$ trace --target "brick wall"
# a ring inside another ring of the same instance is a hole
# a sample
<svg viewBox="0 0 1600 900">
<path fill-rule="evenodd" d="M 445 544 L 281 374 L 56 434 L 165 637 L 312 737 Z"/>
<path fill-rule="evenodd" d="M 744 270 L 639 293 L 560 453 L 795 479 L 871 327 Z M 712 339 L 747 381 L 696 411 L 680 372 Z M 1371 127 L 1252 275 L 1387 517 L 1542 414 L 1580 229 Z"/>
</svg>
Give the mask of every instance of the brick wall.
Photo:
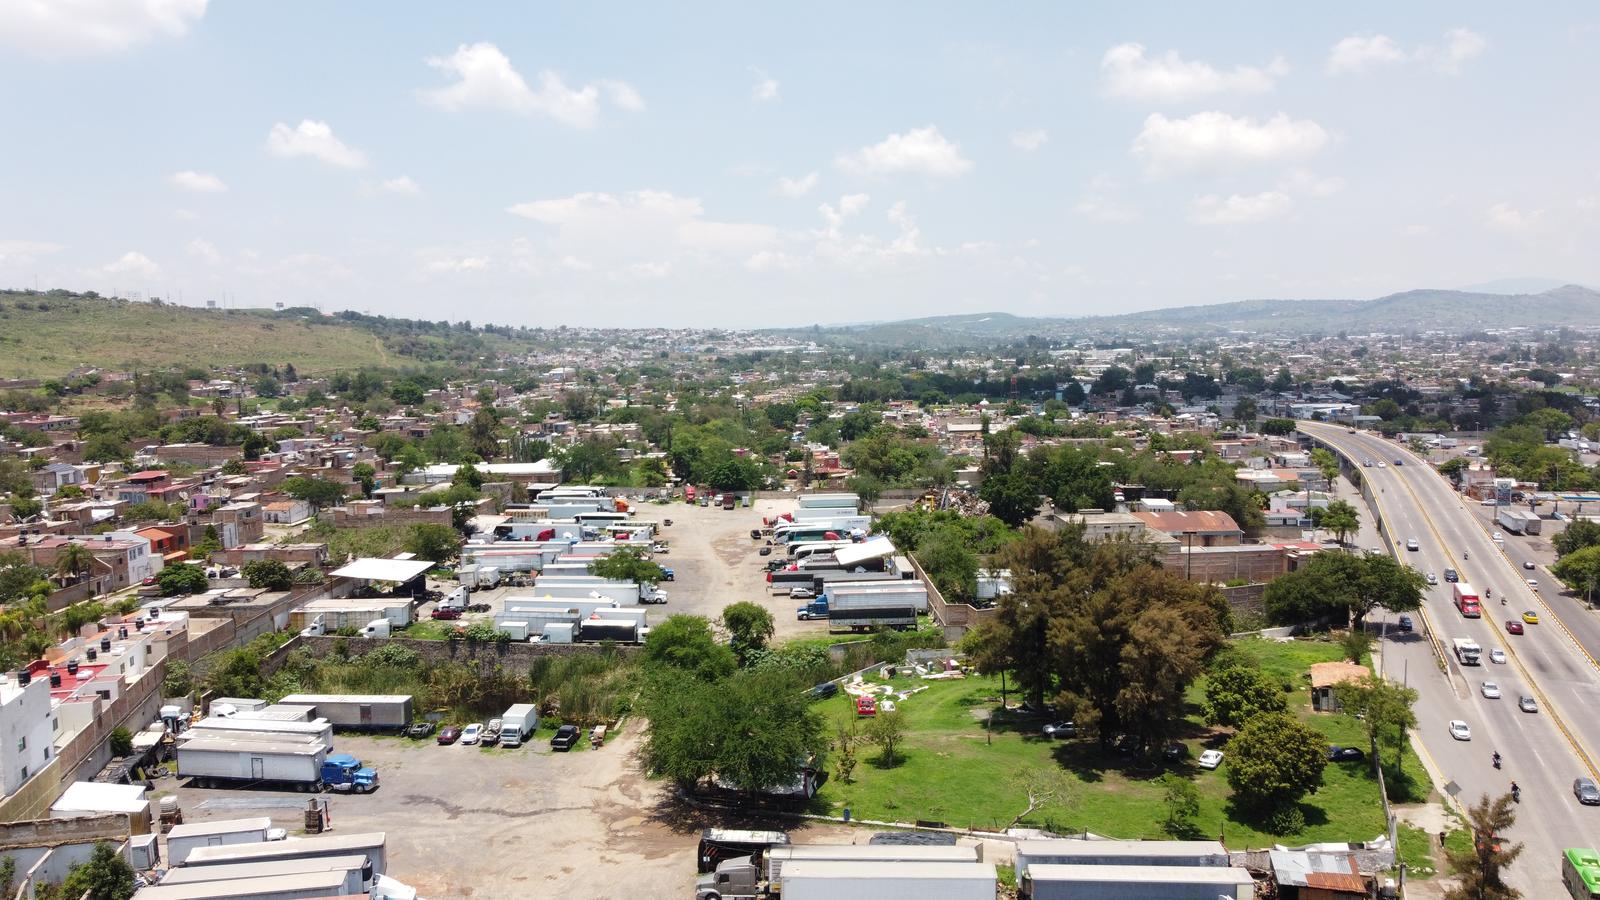
<svg viewBox="0 0 1600 900">
<path fill-rule="evenodd" d="M 1233 587 L 1221 587 L 1220 590 L 1227 601 L 1230 609 L 1235 616 L 1245 616 L 1261 619 L 1265 619 L 1265 610 L 1263 600 L 1266 584 L 1250 584 Z"/>
<path fill-rule="evenodd" d="M 0 850 L 23 847 L 39 847 L 88 842 L 104 839 L 119 843 L 128 837 L 130 828 L 127 814 L 106 814 L 93 816 L 86 815 L 72 818 L 26 820 L 0 824 Z"/>
</svg>

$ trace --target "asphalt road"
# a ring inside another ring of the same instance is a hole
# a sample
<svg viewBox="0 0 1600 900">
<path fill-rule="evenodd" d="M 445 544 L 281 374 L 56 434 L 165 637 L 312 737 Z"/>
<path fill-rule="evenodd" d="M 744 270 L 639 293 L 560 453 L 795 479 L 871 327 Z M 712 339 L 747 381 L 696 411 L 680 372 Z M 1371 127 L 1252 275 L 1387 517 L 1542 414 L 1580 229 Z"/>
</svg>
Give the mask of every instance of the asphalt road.
<svg viewBox="0 0 1600 900">
<path fill-rule="evenodd" d="M 1439 573 L 1439 585 L 1429 589 L 1416 634 L 1400 635 L 1390 630 L 1384 646 L 1385 675 L 1418 689 L 1418 736 L 1436 768 L 1462 789 L 1458 795 L 1465 804 L 1506 792 L 1514 779 L 1523 790 L 1517 823 L 1508 836 L 1527 847 L 1507 877 L 1529 897 L 1560 895 L 1559 853 L 1566 847 L 1600 847 L 1600 807 L 1582 807 L 1572 795 L 1572 780 L 1581 775 L 1595 776 L 1595 750 L 1600 744 L 1600 669 L 1572 639 L 1548 604 L 1524 583 L 1525 572 L 1498 550 L 1486 529 L 1443 479 L 1402 446 L 1371 433 L 1350 434 L 1344 427 L 1302 422 L 1302 431 L 1341 451 L 1358 465 L 1369 458 L 1374 466 L 1359 469 L 1373 489 L 1383 526 L 1398 558 L 1421 571 Z M 1493 592 L 1480 619 L 1463 619 L 1453 606 L 1451 586 L 1443 578 L 1445 568 L 1456 568 L 1464 581 Z M 1460 667 L 1451 650 L 1452 638 L 1474 638 L 1483 648 L 1483 665 Z M 1525 635 L 1508 635 L 1504 623 L 1529 609 L 1539 612 L 1541 624 L 1525 626 Z M 1466 720 L 1473 730 L 1470 742 L 1452 739 L 1447 726 L 1452 719 Z M 1516 701 L 1523 694 L 1535 696 L 1541 709 L 1536 713 L 1520 712 Z M 1485 699 L 1480 688 L 1486 679 L 1499 683 L 1502 699 Z M 1505 648 L 1509 660 L 1500 666 L 1487 661 L 1491 648 Z M 1441 672 L 1428 641 L 1436 640 L 1448 666 Z M 1503 755 L 1503 770 L 1494 770 L 1491 758 L 1496 749 Z M 1404 549 L 1412 537 L 1419 543 L 1417 552 Z"/>
</svg>

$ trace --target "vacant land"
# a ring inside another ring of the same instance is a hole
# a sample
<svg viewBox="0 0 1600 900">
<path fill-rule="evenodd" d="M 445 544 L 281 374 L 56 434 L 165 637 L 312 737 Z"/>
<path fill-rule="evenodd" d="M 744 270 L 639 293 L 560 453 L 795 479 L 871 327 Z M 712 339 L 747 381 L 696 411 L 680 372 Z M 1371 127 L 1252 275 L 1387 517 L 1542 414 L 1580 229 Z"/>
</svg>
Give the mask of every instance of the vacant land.
<svg viewBox="0 0 1600 900">
<path fill-rule="evenodd" d="M 837 815 L 848 806 L 856 818 L 896 821 L 934 820 L 960 827 L 991 829 L 1009 827 L 1027 810 L 1029 793 L 1050 798 L 1024 820 L 1063 833 L 1087 831 L 1124 839 L 1163 838 L 1159 823 L 1166 817 L 1159 777 L 1171 770 L 1193 779 L 1201 796 L 1200 832 L 1222 837 L 1231 848 L 1259 848 L 1282 842 L 1369 840 L 1384 833 L 1385 826 L 1375 777 L 1366 763 L 1329 763 L 1321 789 L 1302 804 L 1308 826 L 1298 835 L 1274 835 L 1232 807 L 1224 769 L 1203 771 L 1193 762 L 1203 749 L 1225 749 L 1228 733 L 1205 726 L 1194 710 L 1179 735 L 1188 751 L 1181 761 L 1159 766 L 1101 750 L 1092 741 L 1056 741 L 1041 735 L 1042 720 L 996 712 L 1000 695 L 999 679 L 981 678 L 927 683 L 901 677 L 890 682 L 898 689 L 928 688 L 899 703 L 909 729 L 901 763 L 884 768 L 878 750 L 865 745 L 851 785 L 832 777 L 819 795 L 818 805 Z M 1328 643 L 1249 641 L 1245 646 L 1267 672 L 1287 678 L 1297 686 L 1290 702 L 1292 711 L 1327 735 L 1330 744 L 1365 746 L 1361 724 L 1349 716 L 1310 713 L 1307 681 L 1300 676 L 1308 663 L 1340 658 L 1338 647 Z M 831 721 L 846 722 L 854 718 L 849 700 L 842 695 L 823 705 Z M 1406 771 L 1422 782 L 1422 765 L 1407 751 Z"/>
</svg>

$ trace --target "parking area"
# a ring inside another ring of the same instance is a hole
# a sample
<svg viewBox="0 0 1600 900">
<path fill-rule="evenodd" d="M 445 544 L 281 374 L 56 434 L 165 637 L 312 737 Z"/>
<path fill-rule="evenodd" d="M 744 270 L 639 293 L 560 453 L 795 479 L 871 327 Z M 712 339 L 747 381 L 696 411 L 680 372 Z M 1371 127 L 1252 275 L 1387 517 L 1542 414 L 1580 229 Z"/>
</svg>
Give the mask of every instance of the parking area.
<svg viewBox="0 0 1600 900">
<path fill-rule="evenodd" d="M 379 771 L 380 789 L 369 795 L 326 794 L 335 833 L 387 832 L 389 875 L 417 888 L 421 896 L 432 898 L 580 897 L 617 898 L 689 896 L 695 875 L 695 849 L 700 829 L 709 825 L 785 828 L 799 841 L 866 841 L 866 834 L 828 826 L 799 829 L 790 822 L 725 822 L 674 802 L 666 788 L 644 777 L 636 766 L 637 726 L 635 722 L 601 749 L 551 753 L 547 734 L 518 750 L 487 749 L 389 737 L 336 736 L 336 750 L 355 755 Z M 303 829 L 303 811 L 311 795 L 277 791 L 188 789 L 170 777 L 158 782 L 156 789 L 177 794 L 187 822 L 265 815 L 294 835 Z"/>
</svg>

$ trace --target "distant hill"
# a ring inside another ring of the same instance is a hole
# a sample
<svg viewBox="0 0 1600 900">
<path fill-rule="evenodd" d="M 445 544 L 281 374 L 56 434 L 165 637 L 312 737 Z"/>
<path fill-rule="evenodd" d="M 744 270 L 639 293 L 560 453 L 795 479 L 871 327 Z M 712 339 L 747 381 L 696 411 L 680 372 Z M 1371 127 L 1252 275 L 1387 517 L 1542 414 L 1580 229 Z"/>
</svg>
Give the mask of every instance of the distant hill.
<svg viewBox="0 0 1600 900">
<path fill-rule="evenodd" d="M 1537 277 L 1522 277 L 1518 278 L 1503 278 L 1477 284 L 1463 286 L 1456 289 L 1464 292 L 1509 295 L 1527 295 L 1540 293 L 1575 283 L 1562 280 Z"/>
<path fill-rule="evenodd" d="M 293 364 L 301 373 L 310 374 L 370 366 L 398 366 L 431 361 L 471 358 L 506 344 L 501 336 L 435 323 L 348 314 L 325 316 L 313 309 L 259 310 L 218 310 L 102 298 L 61 291 L 43 292 L 0 291 L 0 378 L 41 378 L 59 376 L 82 364 L 119 370 L 176 365 L 229 366 L 254 363 Z"/>
<path fill-rule="evenodd" d="M 1516 295 L 1428 289 L 1408 291 L 1370 300 L 1303 300 L 1263 299 L 1153 310 L 1114 316 L 1069 318 L 1021 317 L 999 312 L 929 317 L 866 325 L 778 330 L 782 334 L 803 339 L 885 346 L 947 348 L 1016 340 L 1032 335 L 1055 339 L 1092 337 L 1171 338 L 1230 334 L 1299 335 L 1319 333 L 1437 331 L 1456 333 L 1487 328 L 1564 326 L 1600 327 L 1600 292 L 1577 285 L 1565 285 L 1537 293 Z"/>
</svg>

